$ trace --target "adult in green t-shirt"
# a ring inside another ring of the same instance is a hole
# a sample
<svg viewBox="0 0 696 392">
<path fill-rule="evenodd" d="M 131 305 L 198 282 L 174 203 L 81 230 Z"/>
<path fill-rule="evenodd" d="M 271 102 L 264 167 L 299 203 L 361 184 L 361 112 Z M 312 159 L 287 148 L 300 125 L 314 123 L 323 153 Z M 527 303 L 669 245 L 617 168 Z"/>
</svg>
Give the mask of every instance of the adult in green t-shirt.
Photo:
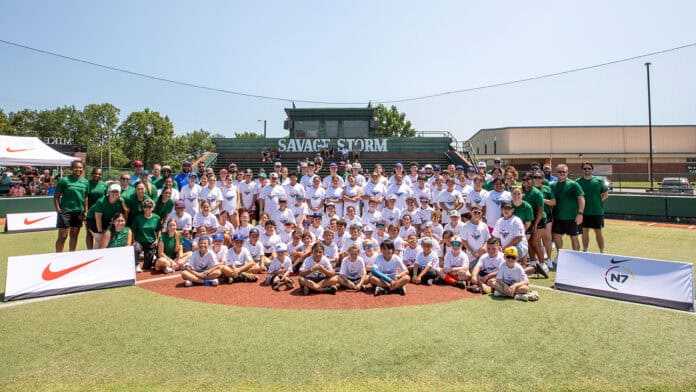
<svg viewBox="0 0 696 392">
<path fill-rule="evenodd" d="M 154 202 L 150 199 L 145 199 L 142 204 L 143 213 L 135 217 L 131 228 L 134 233 L 134 248 L 136 264 L 136 272 L 141 272 L 152 268 L 157 249 L 157 242 L 161 229 L 161 220 L 159 216 L 154 213 Z M 143 252 L 144 256 L 142 269 L 138 264 L 140 252 Z"/>
<path fill-rule="evenodd" d="M 98 201 L 107 194 L 108 185 L 102 180 L 103 173 L 102 168 L 92 168 L 91 177 L 88 183 L 87 198 L 87 210 L 89 215 L 89 211 Z M 95 238 L 92 231 L 88 226 L 86 232 L 86 243 L 87 249 L 92 249 L 96 247 L 98 248 L 101 243 L 101 238 Z"/>
<path fill-rule="evenodd" d="M 533 186 L 533 172 L 528 172 L 522 175 L 522 190 L 524 193 L 523 200 L 528 203 L 531 207 L 534 215 L 534 219 L 530 227 L 529 250 L 531 260 L 537 260 L 545 273 L 548 269 L 544 255 L 544 249 L 542 245 L 542 240 L 545 232 L 546 224 L 546 215 L 544 209 L 544 197 L 541 191 L 540 191 Z"/>
<path fill-rule="evenodd" d="M 191 255 L 191 251 L 185 252 L 183 250 L 181 233 L 177 232 L 177 221 L 172 219 L 167 224 L 166 230 L 160 235 L 158 245 L 158 257 L 155 263 L 155 269 L 167 273 L 172 273 L 176 270 L 183 269 Z"/>
<path fill-rule="evenodd" d="M 608 198 L 608 187 L 602 179 L 593 175 L 593 164 L 589 162 L 583 162 L 582 166 L 583 176 L 576 180 L 585 193 L 585 206 L 582 225 L 582 239 L 583 251 L 587 251 L 589 243 L 589 234 L 590 230 L 594 231 L 597 243 L 600 253 L 604 253 L 605 244 L 602 230 L 604 225 L 604 210 L 603 201 Z"/>
<path fill-rule="evenodd" d="M 534 188 L 538 190 L 542 193 L 543 197 L 545 221 L 542 237 L 542 243 L 547 258 L 546 263 L 549 269 L 553 269 L 552 252 L 552 227 L 553 215 L 552 210 L 556 204 L 555 195 L 549 186 L 544 184 L 546 180 L 544 174 L 540 168 L 532 171 L 532 177 Z"/>
<path fill-rule="evenodd" d="M 113 217 L 108 229 L 104 233 L 102 240 L 102 248 L 107 248 L 131 246 L 133 242 L 133 233 L 126 225 L 126 218 L 125 214 L 119 212 Z"/>
<path fill-rule="evenodd" d="M 557 250 L 562 249 L 563 245 L 562 235 L 569 235 L 572 243 L 572 249 L 576 251 L 580 249 L 579 242 L 577 237 L 581 230 L 585 205 L 584 193 L 581 187 L 574 181 L 568 178 L 568 167 L 564 164 L 559 164 L 556 169 L 558 180 L 551 185 L 557 204 L 554 210 L 554 215 L 552 227 L 553 235 L 553 240 L 556 245 Z"/>
<path fill-rule="evenodd" d="M 109 225 L 116 214 L 121 213 L 128 214 L 128 209 L 124 200 L 121 196 L 121 187 L 117 184 L 110 184 L 108 194 L 100 199 L 87 211 L 86 222 L 87 229 L 92 233 L 95 248 L 99 248 L 103 242 L 102 238 L 106 229 Z"/>
<path fill-rule="evenodd" d="M 54 207 L 57 212 L 57 220 L 58 236 L 55 246 L 56 252 L 62 252 L 67 238 L 69 235 L 69 251 L 75 251 L 77 244 L 80 229 L 85 216 L 87 201 L 88 180 L 82 177 L 84 170 L 84 166 L 82 162 L 78 160 L 71 163 L 71 174 L 60 179 L 57 184 L 53 200 L 54 202 Z"/>
<path fill-rule="evenodd" d="M 146 194 L 146 186 L 140 182 L 135 184 L 135 192 L 124 198 L 126 200 L 126 204 L 129 210 L 127 221 L 128 226 L 132 227 L 135 217 L 143 214 L 143 210 L 142 203 L 146 200 L 151 200 Z"/>
</svg>

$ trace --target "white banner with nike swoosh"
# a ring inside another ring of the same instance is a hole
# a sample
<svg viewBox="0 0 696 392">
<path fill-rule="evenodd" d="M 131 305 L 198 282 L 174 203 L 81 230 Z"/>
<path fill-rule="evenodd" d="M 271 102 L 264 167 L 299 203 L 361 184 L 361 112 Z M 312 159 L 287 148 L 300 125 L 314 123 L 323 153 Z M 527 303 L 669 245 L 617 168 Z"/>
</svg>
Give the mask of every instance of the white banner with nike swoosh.
<svg viewBox="0 0 696 392">
<path fill-rule="evenodd" d="M 616 255 L 560 250 L 558 258 L 555 285 L 557 289 L 665 307 L 683 310 L 694 311 L 694 267 L 691 263 L 667 261 Z"/>
<path fill-rule="evenodd" d="M 11 232 L 32 231 L 56 229 L 57 217 L 56 211 L 49 211 L 47 212 L 38 212 L 16 213 L 7 214 L 6 219 L 6 231 Z"/>
<path fill-rule="evenodd" d="M 7 275 L 4 300 L 6 301 L 70 293 L 81 291 L 126 286 L 135 284 L 135 267 L 133 246 L 124 247 L 22 256 L 8 257 Z"/>
</svg>

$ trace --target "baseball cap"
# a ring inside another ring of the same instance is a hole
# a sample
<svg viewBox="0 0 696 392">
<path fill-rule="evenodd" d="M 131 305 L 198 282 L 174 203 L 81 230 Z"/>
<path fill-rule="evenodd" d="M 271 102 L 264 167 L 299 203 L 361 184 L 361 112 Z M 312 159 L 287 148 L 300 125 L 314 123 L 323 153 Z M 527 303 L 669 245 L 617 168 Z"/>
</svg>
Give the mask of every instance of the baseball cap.
<svg viewBox="0 0 696 392">
<path fill-rule="evenodd" d="M 386 200 L 395 200 L 397 199 L 396 195 L 392 194 L 390 194 L 386 196 Z"/>
<path fill-rule="evenodd" d="M 278 178 L 278 174 L 274 172 L 275 173 L 271 173 L 270 175 L 270 178 L 276 178 L 276 179 Z"/>
<path fill-rule="evenodd" d="M 424 167 L 424 169 L 433 169 L 433 166 L 430 164 L 426 164 Z"/>
<path fill-rule="evenodd" d="M 219 233 L 216 233 L 212 235 L 212 240 L 215 241 L 224 241 L 224 239 L 223 235 Z"/>
<path fill-rule="evenodd" d="M 141 175 L 149 175 L 150 173 L 149 171 L 145 169 L 146 170 L 142 170 L 140 174 Z"/>
<path fill-rule="evenodd" d="M 236 169 L 237 167 L 238 166 L 234 163 L 230 163 L 228 166 L 229 169 Z"/>
<path fill-rule="evenodd" d="M 315 163 L 311 161 L 308 163 L 308 166 L 312 167 L 315 166 Z"/>
<path fill-rule="evenodd" d="M 238 233 L 234 234 L 232 237 L 233 242 L 234 241 L 244 241 L 245 239 L 245 238 L 242 234 Z"/>
<path fill-rule="evenodd" d="M 439 164 L 435 164 L 433 167 L 433 170 L 438 171 L 442 170 L 441 169 L 441 166 Z"/>
<path fill-rule="evenodd" d="M 344 167 L 346 166 L 346 163 L 343 161 L 342 160 L 339 164 L 339 166 Z"/>
<path fill-rule="evenodd" d="M 191 166 L 192 164 L 189 160 L 185 160 L 182 162 L 182 166 Z"/>
<path fill-rule="evenodd" d="M 206 167 L 205 173 L 208 174 L 214 174 L 214 172 L 213 168 L 209 167 L 207 169 Z"/>
<path fill-rule="evenodd" d="M 507 256 L 513 256 L 517 258 L 518 256 L 518 251 L 516 247 L 510 246 L 511 247 L 507 247 L 504 251 L 504 255 Z"/>
<path fill-rule="evenodd" d="M 403 168 L 403 164 L 401 162 L 397 162 L 394 166 L 396 168 Z"/>
<path fill-rule="evenodd" d="M 181 200 L 178 200 L 175 204 L 175 208 L 185 208 L 185 202 Z"/>
<path fill-rule="evenodd" d="M 330 206 L 336 207 L 334 206 L 336 206 L 335 203 L 331 202 L 327 202 L 326 204 L 325 202 L 325 206 L 329 207 Z"/>
<path fill-rule="evenodd" d="M 352 164 L 348 163 L 349 164 L 345 164 L 345 168 L 347 169 L 351 169 L 352 168 Z"/>
<path fill-rule="evenodd" d="M 421 195 L 420 198 L 421 201 L 429 201 L 429 197 L 426 195 Z"/>
<path fill-rule="evenodd" d="M 460 216 L 460 212 L 457 210 L 450 210 L 449 212 L 449 216 Z"/>
<path fill-rule="evenodd" d="M 358 162 L 357 162 L 353 164 L 353 168 L 361 169 L 362 167 L 360 163 Z"/>
<path fill-rule="evenodd" d="M 499 157 L 495 157 L 494 160 L 494 162 L 501 162 L 501 158 Z"/>
<path fill-rule="evenodd" d="M 111 184 L 109 187 L 109 192 L 115 191 L 120 193 L 121 192 L 121 188 L 119 184 Z"/>
<path fill-rule="evenodd" d="M 369 225 L 367 225 L 363 227 L 363 232 L 372 232 L 375 230 Z"/>
<path fill-rule="evenodd" d="M 166 170 L 172 171 L 172 170 L 171 166 L 167 165 L 163 165 L 165 166 L 162 166 L 161 171 L 165 171 Z"/>
<path fill-rule="evenodd" d="M 189 179 L 191 177 L 198 177 L 197 173 L 192 172 L 188 174 Z"/>
<path fill-rule="evenodd" d="M 414 200 L 414 201 L 418 199 L 415 196 L 411 195 L 412 196 L 407 196 L 405 200 Z"/>
<path fill-rule="evenodd" d="M 139 160 L 135 160 L 133 163 L 133 166 L 144 166 L 143 162 Z"/>
<path fill-rule="evenodd" d="M 464 169 L 463 165 L 456 165 L 456 170 L 462 170 Z"/>
<path fill-rule="evenodd" d="M 511 201 L 508 201 L 506 200 L 501 203 L 501 208 L 514 208 Z"/>
<path fill-rule="evenodd" d="M 282 165 L 282 163 L 280 162 L 275 162 L 274 166 L 277 167 L 281 167 Z"/>
<path fill-rule="evenodd" d="M 471 166 L 469 167 L 468 167 L 467 171 L 470 172 L 474 173 L 476 172 L 476 168 Z"/>
<path fill-rule="evenodd" d="M 315 212 L 310 216 L 315 217 L 322 217 L 322 213 L 320 212 Z"/>
<path fill-rule="evenodd" d="M 487 165 L 486 162 L 482 161 L 481 161 L 476 165 L 480 168 L 484 168 L 488 166 Z"/>
<path fill-rule="evenodd" d="M 263 178 L 267 178 L 267 175 L 264 173 L 262 173 L 258 175 L 260 176 L 258 177 Z"/>
<path fill-rule="evenodd" d="M 280 252 L 287 251 L 287 245 L 284 243 L 279 243 L 277 244 L 276 244 L 274 249 L 276 253 L 277 252 Z"/>
<path fill-rule="evenodd" d="M 302 167 L 306 167 L 308 166 L 307 162 L 301 162 L 300 166 Z"/>
<path fill-rule="evenodd" d="M 432 239 L 428 237 L 423 237 L 421 241 L 421 245 L 428 245 L 432 246 L 433 244 L 433 243 Z"/>
<path fill-rule="evenodd" d="M 339 166 L 334 162 L 333 161 L 330 165 L 330 168 L 336 168 Z"/>
<path fill-rule="evenodd" d="M 259 234 L 259 230 L 255 228 L 251 228 L 253 229 L 250 229 L 249 234 Z"/>
<path fill-rule="evenodd" d="M 286 202 L 288 201 L 288 198 L 284 196 L 280 196 L 278 199 L 279 202 L 283 201 Z"/>
</svg>

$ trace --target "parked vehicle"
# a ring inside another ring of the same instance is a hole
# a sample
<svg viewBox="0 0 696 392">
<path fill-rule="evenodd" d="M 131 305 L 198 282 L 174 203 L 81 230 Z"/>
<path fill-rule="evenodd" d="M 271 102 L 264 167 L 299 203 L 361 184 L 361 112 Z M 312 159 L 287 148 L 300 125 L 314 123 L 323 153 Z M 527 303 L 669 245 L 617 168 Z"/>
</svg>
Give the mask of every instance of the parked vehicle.
<svg viewBox="0 0 696 392">
<path fill-rule="evenodd" d="M 659 191 L 666 193 L 686 193 L 691 194 L 693 193 L 693 189 L 687 178 L 683 177 L 667 177 L 662 180 L 660 184 Z"/>
</svg>

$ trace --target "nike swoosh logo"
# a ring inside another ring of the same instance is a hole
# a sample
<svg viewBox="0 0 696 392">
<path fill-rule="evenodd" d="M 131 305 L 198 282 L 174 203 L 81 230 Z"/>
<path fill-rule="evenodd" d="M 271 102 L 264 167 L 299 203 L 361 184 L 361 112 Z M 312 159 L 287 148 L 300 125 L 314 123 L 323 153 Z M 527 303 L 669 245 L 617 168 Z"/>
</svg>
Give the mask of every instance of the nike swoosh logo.
<svg viewBox="0 0 696 392">
<path fill-rule="evenodd" d="M 54 280 L 59 278 L 65 275 L 75 271 L 103 258 L 99 257 L 100 258 L 93 259 L 74 266 L 70 267 L 57 271 L 50 271 L 50 263 L 45 267 L 42 273 L 42 278 L 47 281 Z"/>
<path fill-rule="evenodd" d="M 616 260 L 613 258 L 609 261 L 613 264 L 617 264 L 625 262 L 631 260 L 631 259 Z"/>
<path fill-rule="evenodd" d="M 9 153 L 14 153 L 19 152 L 32 150 L 32 148 L 26 149 L 13 149 L 9 147 L 7 147 L 6 150 Z"/>
<path fill-rule="evenodd" d="M 30 220 L 27 218 L 24 219 L 24 225 L 31 225 L 40 221 L 50 218 L 50 216 L 45 216 L 47 217 L 42 217 L 37 219 L 31 220 Z"/>
</svg>

